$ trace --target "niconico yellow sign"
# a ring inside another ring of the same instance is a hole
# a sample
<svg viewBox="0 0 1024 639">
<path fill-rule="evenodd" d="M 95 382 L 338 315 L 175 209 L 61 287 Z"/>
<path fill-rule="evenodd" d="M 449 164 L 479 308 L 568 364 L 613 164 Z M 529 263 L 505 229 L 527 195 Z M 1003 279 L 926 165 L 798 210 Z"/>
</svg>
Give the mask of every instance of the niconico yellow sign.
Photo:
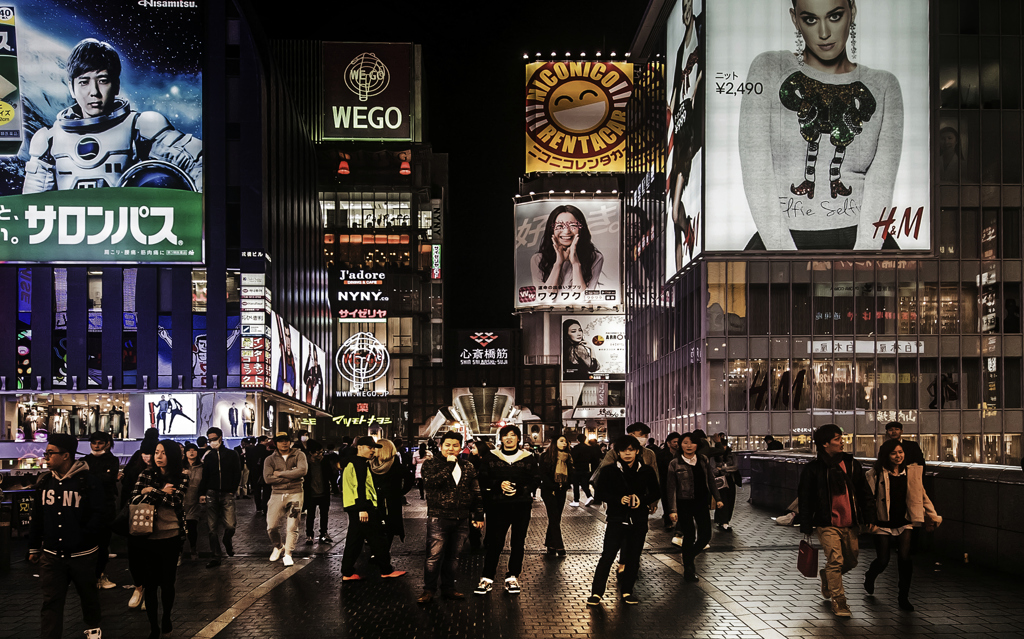
<svg viewBox="0 0 1024 639">
<path fill-rule="evenodd" d="M 526 172 L 544 171 L 561 172 L 623 172 L 625 168 L 626 107 L 633 90 L 633 65 L 629 63 L 562 61 L 530 63 L 526 68 Z"/>
</svg>

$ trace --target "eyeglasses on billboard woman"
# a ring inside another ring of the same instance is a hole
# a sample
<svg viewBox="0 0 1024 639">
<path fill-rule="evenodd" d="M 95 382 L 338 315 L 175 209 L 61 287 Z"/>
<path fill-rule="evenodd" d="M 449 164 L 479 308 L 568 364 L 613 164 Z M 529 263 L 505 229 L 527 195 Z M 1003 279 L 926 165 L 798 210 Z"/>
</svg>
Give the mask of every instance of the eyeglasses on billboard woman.
<svg viewBox="0 0 1024 639">
<path fill-rule="evenodd" d="M 586 345 L 586 336 L 579 321 L 572 319 L 563 321 L 563 378 L 567 380 L 586 380 L 590 378 L 590 374 L 600 369 L 600 364 L 593 355 L 591 348 Z"/>
<path fill-rule="evenodd" d="M 902 152 L 904 120 L 903 99 L 899 83 L 894 74 L 855 63 L 857 3 L 853 0 L 791 0 L 790 16 L 796 31 L 796 51 L 771 51 L 760 54 L 751 64 L 746 83 L 755 89 L 742 95 L 739 131 L 739 152 L 745 193 L 757 230 L 746 250 L 899 249 L 894 239 L 875 225 L 881 213 L 892 205 L 894 186 Z M 777 0 L 782 11 L 784 0 Z"/>
<path fill-rule="evenodd" d="M 579 292 L 594 288 L 600 279 L 604 259 L 602 253 L 594 246 L 585 216 L 580 209 L 571 205 L 559 205 L 549 214 L 539 250 L 531 259 L 531 269 L 533 284 L 538 287 L 562 288 Z"/>
</svg>

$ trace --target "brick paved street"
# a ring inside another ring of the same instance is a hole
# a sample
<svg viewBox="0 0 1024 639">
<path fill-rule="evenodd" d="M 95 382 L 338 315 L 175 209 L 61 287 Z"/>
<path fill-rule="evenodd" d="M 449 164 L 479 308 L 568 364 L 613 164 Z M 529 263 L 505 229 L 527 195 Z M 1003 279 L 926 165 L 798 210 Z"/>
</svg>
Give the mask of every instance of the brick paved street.
<svg viewBox="0 0 1024 639">
<path fill-rule="evenodd" d="M 358 638 L 501 637 L 653 637 L 860 637 L 880 635 L 922 637 L 1024 637 L 1024 585 L 1009 574 L 990 575 L 970 566 L 918 554 L 912 599 L 918 609 L 913 614 L 900 611 L 895 604 L 895 562 L 878 581 L 875 598 L 866 596 L 861 586 L 865 569 L 875 553 L 863 547 L 859 565 L 845 580 L 854 617 L 837 621 L 819 595 L 817 581 L 801 577 L 795 567 L 798 530 L 774 525 L 770 513 L 749 507 L 744 487 L 738 500 L 734 535 L 716 533 L 711 551 L 697 560 L 702 582 L 685 585 L 678 553 L 658 520 L 653 519 L 636 592 L 643 603 L 628 607 L 616 601 L 613 575 L 602 607 L 592 609 L 584 605 L 603 536 L 603 516 L 598 508 L 566 508 L 563 527 L 569 556 L 552 560 L 542 554 L 546 521 L 542 502 L 535 502 L 520 596 L 507 596 L 499 588 L 483 598 L 470 594 L 482 568 L 482 554 L 465 553 L 461 562 L 459 587 L 468 594 L 464 602 L 437 599 L 424 608 L 414 602 L 421 591 L 426 509 L 413 490 L 409 497 L 406 540 L 394 542 L 394 564 L 410 573 L 403 578 L 383 581 L 376 577 L 341 585 L 340 566 L 346 519 L 336 498 L 331 507 L 333 546 L 307 546 L 300 541 L 293 568 L 270 563 L 263 518 L 254 515 L 251 501 L 240 500 L 236 556 L 217 569 L 205 569 L 206 559 L 184 562 L 179 571 L 173 637 L 267 638 L 332 637 Z M 21 559 L 23 544 L 18 544 L 11 572 L 0 575 L 0 639 L 26 639 L 38 636 L 40 597 L 34 566 Z M 131 591 L 120 588 L 101 592 L 106 638 L 148 636 L 145 613 L 126 608 Z M 66 637 L 81 636 L 81 615 L 72 589 L 66 614 Z M 110 577 L 120 584 L 129 580 L 123 553 L 111 561 Z"/>
</svg>

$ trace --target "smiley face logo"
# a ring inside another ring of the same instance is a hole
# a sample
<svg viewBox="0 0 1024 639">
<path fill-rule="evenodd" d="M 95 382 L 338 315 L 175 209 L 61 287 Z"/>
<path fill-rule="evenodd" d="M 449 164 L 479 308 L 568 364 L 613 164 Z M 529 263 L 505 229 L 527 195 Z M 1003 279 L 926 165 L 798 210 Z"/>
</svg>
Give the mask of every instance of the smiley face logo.
<svg viewBox="0 0 1024 639">
<path fill-rule="evenodd" d="M 630 63 L 558 61 L 527 64 L 527 102 L 526 107 L 527 171 L 541 170 L 582 171 L 592 170 L 613 172 L 624 170 L 626 107 L 633 90 L 633 67 Z"/>
<path fill-rule="evenodd" d="M 549 99 L 549 112 L 553 121 L 566 131 L 578 134 L 590 133 L 605 122 L 610 108 L 609 95 L 593 82 L 588 80 L 573 80 L 557 86 L 551 93 Z"/>
</svg>

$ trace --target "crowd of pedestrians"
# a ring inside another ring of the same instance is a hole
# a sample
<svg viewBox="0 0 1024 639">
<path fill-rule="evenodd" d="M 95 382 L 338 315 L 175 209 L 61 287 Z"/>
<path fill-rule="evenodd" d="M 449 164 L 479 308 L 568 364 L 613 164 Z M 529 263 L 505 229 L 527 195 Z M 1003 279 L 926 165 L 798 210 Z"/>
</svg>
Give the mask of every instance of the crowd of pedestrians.
<svg viewBox="0 0 1024 639">
<path fill-rule="evenodd" d="M 226 448 L 220 428 L 211 428 L 193 444 L 159 439 L 158 429 L 148 429 L 138 451 L 121 470 L 107 434 L 92 434 L 89 454 L 77 460 L 79 440 L 69 435 L 52 434 L 45 450 L 49 470 L 38 479 L 28 558 L 41 566 L 43 638 L 61 637 L 68 584 L 76 584 L 89 638 L 101 637 L 98 590 L 116 587 L 105 572 L 112 532 L 126 536 L 133 592 L 127 605 L 146 611 L 153 638 L 171 632 L 177 568 L 185 555 L 198 559 L 199 524 L 205 511 L 212 570 L 234 555 L 235 498 L 252 497 L 256 513 L 265 515 L 271 560 L 292 567 L 303 513 L 306 517 L 306 544 L 312 545 L 319 515 L 318 544 L 333 544 L 328 529 L 331 494 L 339 495 L 349 519 L 341 569 L 343 582 L 362 581 L 357 565 L 365 544 L 370 548 L 369 564 L 385 579 L 406 575 L 391 563 L 392 542 L 405 540 L 404 507 L 414 485 L 427 506 L 427 539 L 420 604 L 429 604 L 439 591 L 446 599 L 464 599 L 455 582 L 459 556 L 466 544 L 484 550 L 483 569 L 474 593 L 485 596 L 494 589 L 502 552 L 508 542 L 509 551 L 501 586 L 510 596 L 521 593 L 526 540 L 537 490 L 548 514 L 544 542 L 549 557 L 566 557 L 561 521 L 571 487 L 570 508 L 604 503 L 607 527 L 586 605 L 601 606 L 616 557 L 618 598 L 625 604 L 639 604 L 635 589 L 650 518 L 662 503 L 664 527 L 677 531 L 673 543 L 680 546 L 684 582 L 698 582 L 696 558 L 708 547 L 714 528 L 729 535 L 739 479 L 736 458 L 724 434 L 670 433 L 661 447 L 649 440 L 650 428 L 637 422 L 605 452 L 594 439 L 557 437 L 542 451 L 525 442 L 518 426 L 506 425 L 497 432 L 497 447 L 484 440 L 465 442 L 456 430 L 407 451 L 400 440 L 346 437 L 338 449 L 309 438 L 305 432 L 245 439 L 237 449 Z M 816 534 L 826 559 L 819 573 L 821 592 L 837 617 L 851 616 L 842 579 L 859 560 L 858 531 L 870 532 L 877 553 L 865 576 L 864 589 L 871 596 L 895 549 L 898 575 L 897 606 L 911 612 L 912 536 L 915 528 L 933 529 L 942 522 L 921 482 L 926 461 L 919 446 L 903 438 L 901 424 L 893 422 L 870 470 L 844 451 L 843 430 L 830 423 L 813 432 L 817 457 L 803 467 L 799 487 L 799 522 L 803 535 Z"/>
</svg>

